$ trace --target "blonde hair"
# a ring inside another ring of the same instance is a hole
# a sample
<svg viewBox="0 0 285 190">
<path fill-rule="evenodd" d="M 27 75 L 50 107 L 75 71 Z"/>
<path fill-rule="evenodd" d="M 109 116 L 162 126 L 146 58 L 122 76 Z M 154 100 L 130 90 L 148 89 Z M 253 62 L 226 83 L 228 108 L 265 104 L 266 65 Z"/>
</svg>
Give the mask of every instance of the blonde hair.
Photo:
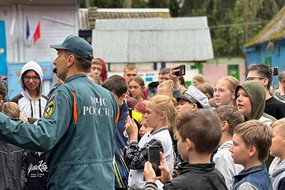
<svg viewBox="0 0 285 190">
<path fill-rule="evenodd" d="M 266 160 L 269 154 L 269 148 L 271 147 L 272 139 L 272 131 L 271 127 L 268 126 L 260 121 L 256 120 L 252 120 L 248 121 L 238 125 L 234 130 L 234 134 L 238 134 L 245 143 L 247 147 L 252 145 L 255 146 L 258 151 L 258 160 L 262 162 Z"/>
<path fill-rule="evenodd" d="M 215 85 L 215 87 L 217 83 L 220 82 L 224 82 L 227 84 L 227 88 L 232 92 L 233 95 L 235 92 L 236 87 L 239 83 L 239 81 L 235 78 L 231 76 L 227 76 L 223 77 L 217 80 Z"/>
<path fill-rule="evenodd" d="M 206 81 L 205 77 L 201 74 L 199 74 L 195 76 L 194 75 L 193 80 L 195 79 L 196 80 L 200 83 L 202 83 L 206 82 Z"/>
<path fill-rule="evenodd" d="M 167 126 L 175 129 L 176 128 L 178 113 L 177 115 L 177 111 L 170 97 L 169 97 L 165 95 L 157 95 L 153 97 L 152 97 L 147 104 L 147 106 L 157 113 L 160 113 L 165 112 L 166 116 L 165 121 L 165 125 L 167 125 Z"/>
<path fill-rule="evenodd" d="M 12 102 L 6 102 L 2 104 L 0 108 L 0 112 L 1 112 L 8 116 L 12 118 L 20 118 L 20 109 L 18 105 L 16 103 Z"/>
<path fill-rule="evenodd" d="M 274 122 L 272 126 L 272 129 L 275 128 L 277 129 L 280 134 L 280 135 L 285 137 L 285 118 L 283 119 L 281 119 Z"/>
</svg>

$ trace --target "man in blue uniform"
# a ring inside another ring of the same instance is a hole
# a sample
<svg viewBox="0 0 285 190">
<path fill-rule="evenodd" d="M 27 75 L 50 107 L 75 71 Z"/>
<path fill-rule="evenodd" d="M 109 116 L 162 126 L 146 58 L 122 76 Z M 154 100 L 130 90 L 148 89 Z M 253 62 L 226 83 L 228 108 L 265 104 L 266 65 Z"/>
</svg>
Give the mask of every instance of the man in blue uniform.
<svg viewBox="0 0 285 190">
<path fill-rule="evenodd" d="M 8 142 L 27 149 L 37 151 L 47 151 L 47 164 L 49 169 L 48 184 L 48 189 L 99 189 L 105 190 L 114 189 L 114 174 L 113 166 L 115 133 L 115 129 L 118 112 L 118 106 L 114 97 L 109 91 L 97 85 L 86 77 L 85 72 L 90 66 L 93 55 L 93 49 L 86 41 L 76 36 L 71 36 L 67 37 L 61 45 L 52 45 L 51 47 L 57 50 L 58 56 L 53 63 L 57 70 L 57 76 L 66 83 L 57 87 L 52 90 L 43 116 L 39 121 L 37 125 L 28 125 L 19 120 L 11 119 L 0 112 L 0 138 Z"/>
</svg>

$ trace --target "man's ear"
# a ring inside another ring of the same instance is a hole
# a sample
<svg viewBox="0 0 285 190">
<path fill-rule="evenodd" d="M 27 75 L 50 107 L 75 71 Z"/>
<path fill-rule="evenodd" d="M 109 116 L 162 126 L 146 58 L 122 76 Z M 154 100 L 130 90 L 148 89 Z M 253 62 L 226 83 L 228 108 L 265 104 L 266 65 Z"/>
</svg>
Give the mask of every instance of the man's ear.
<svg viewBox="0 0 285 190">
<path fill-rule="evenodd" d="M 124 93 L 118 98 L 124 100 L 126 97 L 126 93 Z"/>
<path fill-rule="evenodd" d="M 68 63 L 67 64 L 68 67 L 72 66 L 74 64 L 75 56 L 71 54 L 71 56 L 70 54 L 67 58 Z"/>
<path fill-rule="evenodd" d="M 265 88 L 268 84 L 269 80 L 266 78 L 265 77 L 262 81 L 263 86 L 265 86 Z"/>
</svg>

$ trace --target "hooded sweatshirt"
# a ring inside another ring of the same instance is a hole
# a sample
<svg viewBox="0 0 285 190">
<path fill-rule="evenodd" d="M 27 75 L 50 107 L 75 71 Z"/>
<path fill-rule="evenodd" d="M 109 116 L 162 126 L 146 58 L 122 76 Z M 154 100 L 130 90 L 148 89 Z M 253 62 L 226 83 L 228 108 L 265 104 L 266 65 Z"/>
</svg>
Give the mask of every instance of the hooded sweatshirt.
<svg viewBox="0 0 285 190">
<path fill-rule="evenodd" d="M 276 119 L 273 117 L 269 115 L 264 113 L 265 104 L 266 96 L 265 90 L 262 84 L 258 82 L 254 81 L 247 81 L 243 83 L 238 85 L 237 86 L 235 92 L 235 96 L 237 100 L 237 93 L 240 88 L 242 88 L 250 98 L 251 106 L 252 110 L 251 111 L 251 117 L 249 118 L 245 118 L 246 120 L 250 120 L 255 119 L 260 121 L 270 126 Z"/>
<path fill-rule="evenodd" d="M 276 168 L 273 172 L 271 176 L 271 181 L 272 185 L 271 189 L 276 190 L 283 189 L 279 186 L 283 185 L 282 186 L 284 189 L 285 183 L 284 185 L 285 175 L 285 160 L 283 160 Z"/>
<path fill-rule="evenodd" d="M 102 63 L 102 70 L 100 76 L 103 83 L 107 78 L 107 72 L 106 65 L 105 61 L 101 58 L 96 58 L 99 59 Z"/>
<path fill-rule="evenodd" d="M 40 66 L 37 62 L 33 61 L 30 61 L 24 65 L 21 71 L 20 79 L 21 85 L 23 91 L 19 94 L 14 97 L 11 101 L 17 103 L 20 108 L 21 111 L 25 117 L 29 118 L 40 119 L 43 114 L 45 106 L 47 101 L 47 97 L 42 95 L 42 88 L 43 74 L 42 70 Z M 32 70 L 36 72 L 39 76 L 40 77 L 39 90 L 39 96 L 37 100 L 33 101 L 30 96 L 28 90 L 24 84 L 23 78 L 23 74 L 28 70 Z"/>
</svg>

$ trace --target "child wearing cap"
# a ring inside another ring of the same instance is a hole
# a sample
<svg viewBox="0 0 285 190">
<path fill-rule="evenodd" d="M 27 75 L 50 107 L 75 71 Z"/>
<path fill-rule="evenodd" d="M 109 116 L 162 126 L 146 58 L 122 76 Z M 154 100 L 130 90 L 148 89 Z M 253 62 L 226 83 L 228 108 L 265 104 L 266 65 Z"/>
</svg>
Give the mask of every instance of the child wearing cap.
<svg viewBox="0 0 285 190">
<path fill-rule="evenodd" d="M 177 98 L 177 100 L 179 103 L 177 107 L 178 115 L 179 118 L 189 111 L 191 111 L 202 108 L 206 109 L 210 109 L 210 105 L 209 104 L 208 99 L 205 94 L 204 94 L 194 86 L 192 84 L 183 94 Z"/>
</svg>

